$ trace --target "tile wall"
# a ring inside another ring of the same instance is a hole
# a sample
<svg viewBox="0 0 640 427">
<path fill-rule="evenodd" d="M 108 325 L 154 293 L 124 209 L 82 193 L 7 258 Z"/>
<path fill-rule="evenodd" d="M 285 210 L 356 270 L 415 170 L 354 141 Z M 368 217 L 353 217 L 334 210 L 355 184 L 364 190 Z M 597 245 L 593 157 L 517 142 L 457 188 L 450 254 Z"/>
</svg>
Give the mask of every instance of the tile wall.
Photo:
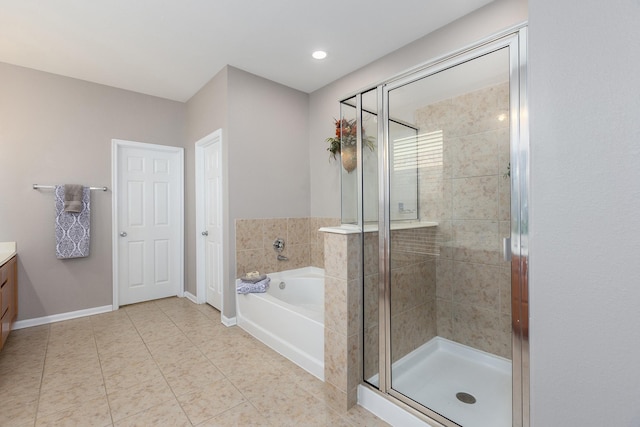
<svg viewBox="0 0 640 427">
<path fill-rule="evenodd" d="M 324 269 L 324 233 L 317 232 L 320 227 L 340 225 L 340 218 L 332 218 L 304 217 L 306 218 L 299 218 L 237 219 L 235 224 L 236 230 L 236 277 L 240 277 L 250 271 L 258 271 L 268 273 L 313 266 Z M 289 261 L 279 261 L 272 245 L 277 238 L 283 238 L 286 246 L 281 254 L 287 257 Z"/>
<path fill-rule="evenodd" d="M 361 276 L 362 260 L 362 243 L 360 234 L 343 234 L 325 233 L 325 250 L 328 255 L 325 264 L 325 335 L 324 352 L 325 394 L 326 402 L 334 409 L 341 412 L 347 411 L 357 403 L 357 387 L 362 378 L 361 361 L 362 324 L 361 320 L 362 294 Z"/>
<path fill-rule="evenodd" d="M 436 274 L 437 248 L 435 244 L 437 232 L 435 227 L 391 231 L 391 349 L 392 363 L 414 350 L 437 335 L 436 302 Z M 378 289 L 379 283 L 378 260 L 378 251 L 379 245 L 377 232 L 367 232 L 364 238 L 364 249 L 365 253 L 364 264 L 364 343 L 365 349 L 363 362 L 364 378 L 369 379 L 378 372 L 379 317 Z"/>
<path fill-rule="evenodd" d="M 420 170 L 420 210 L 422 218 L 439 222 L 438 231 L 435 237 L 439 255 L 436 262 L 437 335 L 507 358 L 511 358 L 511 344 L 510 275 L 509 264 L 502 260 L 501 239 L 510 235 L 510 180 L 506 176 L 509 164 L 509 88 L 507 82 L 427 106 L 416 111 L 416 121 L 421 133 L 443 130 L 443 164 Z"/>
</svg>

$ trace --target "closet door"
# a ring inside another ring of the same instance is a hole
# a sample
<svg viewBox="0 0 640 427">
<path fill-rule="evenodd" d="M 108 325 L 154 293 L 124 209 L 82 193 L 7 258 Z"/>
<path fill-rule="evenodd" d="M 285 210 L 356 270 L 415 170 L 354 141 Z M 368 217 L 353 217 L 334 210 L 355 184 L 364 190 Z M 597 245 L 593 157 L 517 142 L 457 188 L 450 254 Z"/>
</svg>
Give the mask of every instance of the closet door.
<svg viewBox="0 0 640 427">
<path fill-rule="evenodd" d="M 170 147 L 121 141 L 117 151 L 116 173 L 117 181 L 114 186 L 117 200 L 116 225 L 114 229 L 117 253 L 113 260 L 117 262 L 117 270 L 113 273 L 117 281 L 117 304 L 122 305 L 182 294 L 183 278 L 183 203 L 182 148 Z"/>
</svg>

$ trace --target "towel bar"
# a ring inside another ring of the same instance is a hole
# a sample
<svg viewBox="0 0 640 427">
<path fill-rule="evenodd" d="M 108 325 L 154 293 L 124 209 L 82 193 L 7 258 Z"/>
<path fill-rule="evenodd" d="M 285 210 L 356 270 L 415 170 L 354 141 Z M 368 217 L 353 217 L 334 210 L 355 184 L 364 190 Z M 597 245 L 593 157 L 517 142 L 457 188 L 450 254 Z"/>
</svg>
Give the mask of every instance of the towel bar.
<svg viewBox="0 0 640 427">
<path fill-rule="evenodd" d="M 47 185 L 33 184 L 33 189 L 53 189 L 56 187 L 52 185 Z M 107 192 L 106 191 L 109 189 L 105 186 L 103 187 L 89 187 L 90 190 L 99 190 Z"/>
</svg>

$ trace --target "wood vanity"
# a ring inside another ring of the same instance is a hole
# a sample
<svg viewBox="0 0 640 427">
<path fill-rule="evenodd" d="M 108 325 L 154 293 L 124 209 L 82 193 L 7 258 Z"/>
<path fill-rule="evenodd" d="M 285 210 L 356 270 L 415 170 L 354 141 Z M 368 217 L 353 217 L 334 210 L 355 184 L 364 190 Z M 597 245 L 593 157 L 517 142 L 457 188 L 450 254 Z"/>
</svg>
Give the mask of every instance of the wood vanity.
<svg viewBox="0 0 640 427">
<path fill-rule="evenodd" d="M 17 255 L 15 242 L 2 242 L 0 246 L 0 311 L 1 315 L 0 320 L 0 332 L 1 336 L 0 343 L 1 350 L 17 317 L 18 312 L 17 265 Z"/>
</svg>

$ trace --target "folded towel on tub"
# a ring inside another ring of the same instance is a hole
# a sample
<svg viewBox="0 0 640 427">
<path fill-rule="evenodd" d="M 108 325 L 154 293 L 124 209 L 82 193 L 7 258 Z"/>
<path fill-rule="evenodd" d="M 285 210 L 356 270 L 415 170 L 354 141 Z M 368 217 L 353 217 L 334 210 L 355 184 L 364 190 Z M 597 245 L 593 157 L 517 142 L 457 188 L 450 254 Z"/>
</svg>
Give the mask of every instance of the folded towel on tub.
<svg viewBox="0 0 640 427">
<path fill-rule="evenodd" d="M 271 278 L 267 277 L 259 282 L 253 283 L 242 280 L 241 279 L 237 285 L 237 294 L 258 293 L 263 293 L 267 291 Z"/>
<path fill-rule="evenodd" d="M 257 283 L 264 280 L 267 276 L 266 274 L 262 274 L 254 277 L 246 276 L 241 277 L 240 280 L 247 283 Z"/>
</svg>

